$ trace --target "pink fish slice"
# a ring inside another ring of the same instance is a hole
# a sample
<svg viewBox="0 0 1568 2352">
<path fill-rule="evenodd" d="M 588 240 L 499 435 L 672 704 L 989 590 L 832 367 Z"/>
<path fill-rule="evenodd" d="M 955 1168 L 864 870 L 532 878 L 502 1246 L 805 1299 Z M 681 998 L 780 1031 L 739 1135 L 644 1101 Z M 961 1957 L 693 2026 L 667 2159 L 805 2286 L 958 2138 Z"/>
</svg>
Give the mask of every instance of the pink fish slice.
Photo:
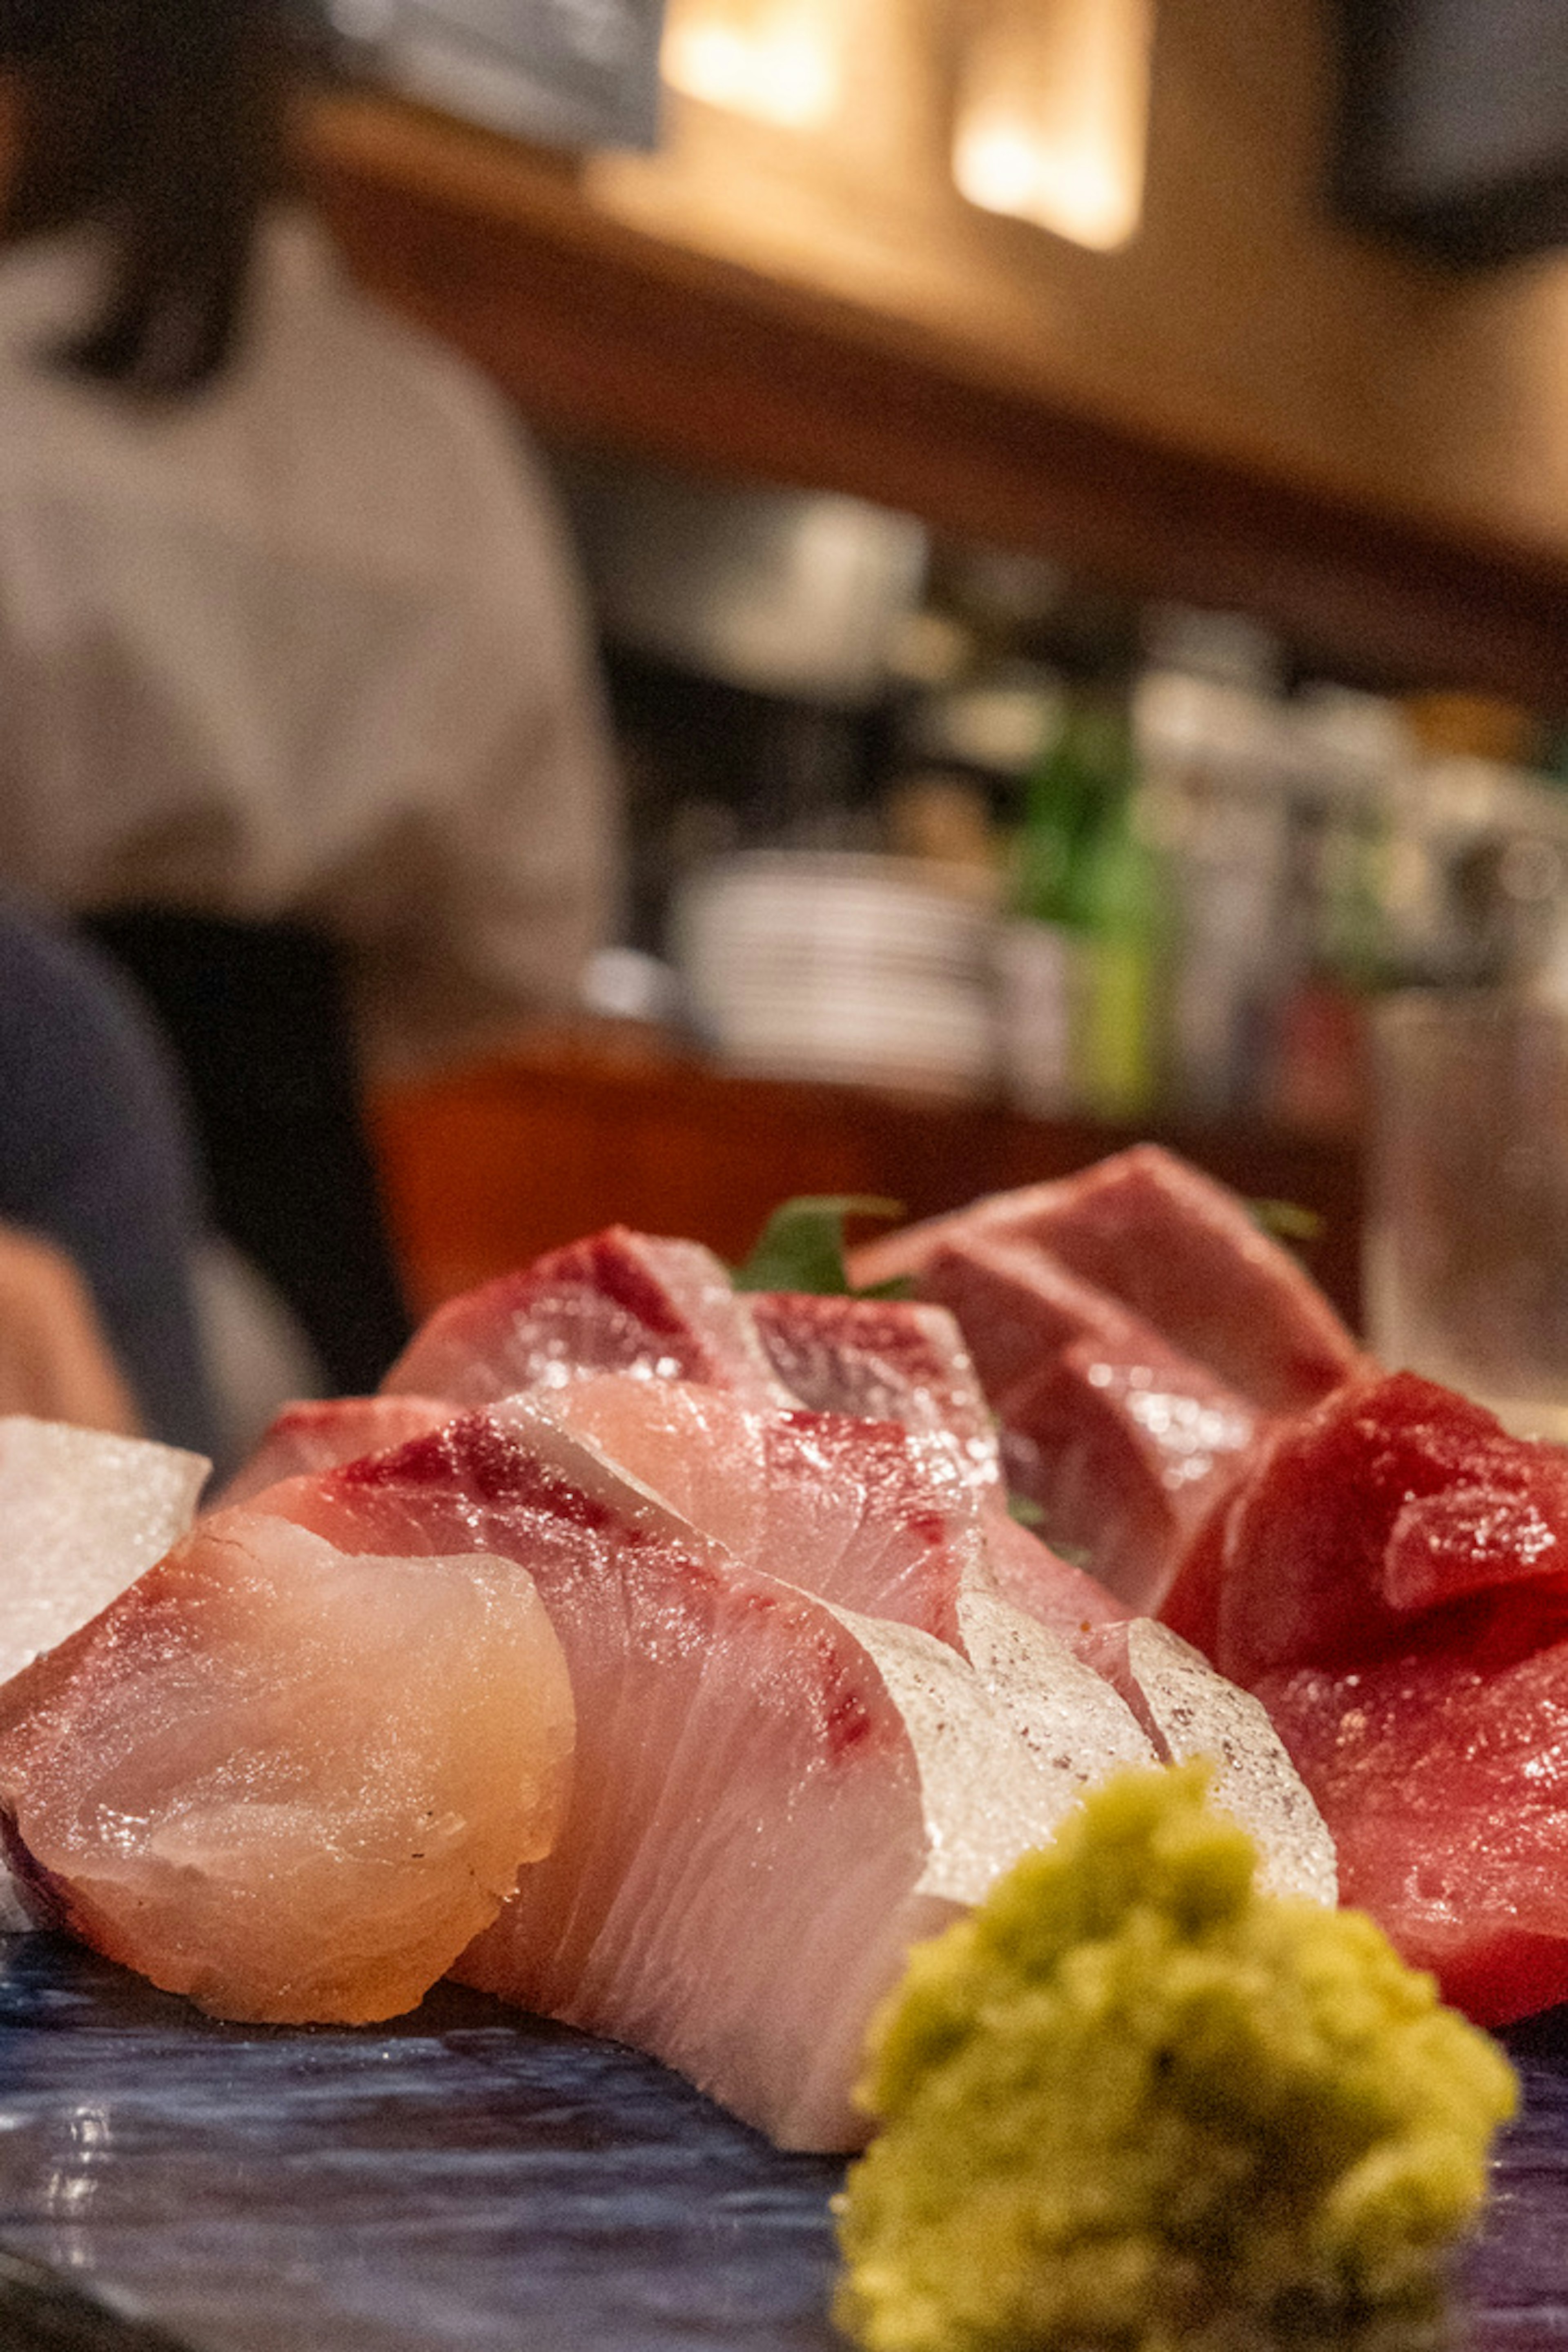
<svg viewBox="0 0 1568 2352">
<path fill-rule="evenodd" d="M 98 1616 L 0 1691 L 0 1814 L 15 1868 L 44 1918 L 220 2016 L 282 2022 L 369 2021 L 409 2009 L 499 1910 L 521 1864 L 547 1852 L 565 1808 L 574 1717 L 564 1659 L 531 1581 L 513 1564 L 462 1545 L 455 1557 L 375 1557 L 344 1551 L 285 1518 L 241 1508 L 212 1515 Z"/>
</svg>

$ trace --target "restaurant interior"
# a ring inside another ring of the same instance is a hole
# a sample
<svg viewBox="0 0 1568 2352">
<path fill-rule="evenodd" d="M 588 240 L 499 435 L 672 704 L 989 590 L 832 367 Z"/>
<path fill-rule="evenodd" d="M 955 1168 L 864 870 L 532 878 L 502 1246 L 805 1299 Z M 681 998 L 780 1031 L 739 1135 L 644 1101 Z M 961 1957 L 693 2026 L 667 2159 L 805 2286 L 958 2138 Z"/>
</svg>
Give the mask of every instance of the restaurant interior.
<svg viewBox="0 0 1568 2352">
<path fill-rule="evenodd" d="M 1289 1204 L 1295 1244 L 1343 1314 L 1360 1322 L 1372 1008 L 1394 991 L 1503 985 L 1568 993 L 1568 589 L 1563 38 L 1549 10 L 1297 0 L 1261 12 L 1244 0 L 292 0 L 304 61 L 290 104 L 290 169 L 365 294 L 479 373 L 546 474 L 582 595 L 614 748 L 616 884 L 584 970 L 458 1047 L 393 1053 L 361 1039 L 358 1087 L 406 1316 L 610 1222 L 698 1238 L 735 1261 L 780 1198 L 803 1193 L 880 1197 L 918 1216 L 1084 1164 L 1134 1136 L 1166 1140 L 1249 1197 Z M 289 1319 L 291 1275 L 228 1209 L 219 1169 L 217 1219 L 280 1297 L 216 1308 L 231 1388 L 265 1354 L 247 1431 L 276 1395 L 342 1387 Z"/>
<path fill-rule="evenodd" d="M 1568 4 L 1555 0 L 5 0 L 0 9 L 0 2346 L 31 2352 L 1521 2352 L 1568 2342 Z M 157 70 L 115 88 L 114 37 Z"/>
<path fill-rule="evenodd" d="M 1232 1182 L 1314 1213 L 1313 1270 L 1355 1316 L 1367 1003 L 1382 989 L 1568 974 L 1561 864 L 1567 579 L 1560 125 L 1546 126 L 1532 10 L 1490 11 L 1477 56 L 1453 11 L 1213 0 L 677 0 L 649 7 L 353 9 L 344 0 L 328 79 L 300 106 L 298 148 L 310 187 L 367 287 L 479 362 L 549 454 L 588 580 L 623 768 L 627 875 L 618 926 L 587 975 L 583 1020 L 539 1028 L 466 1066 L 374 1076 L 374 1131 L 402 1264 L 416 1307 L 613 1218 L 742 1251 L 775 1198 L 800 1191 L 889 1195 L 916 1213 L 1079 1164 L 1131 1131 L 1172 1139 Z M 1069 700 L 1088 684 L 1125 702 L 1138 771 L 1132 822 L 1145 869 L 1120 885 L 1121 1036 L 1084 1044 L 1083 981 L 1028 954 L 1061 911 L 1029 902 L 1019 857 Z M 554 126 L 538 84 L 573 43 L 602 127 Z"/>
</svg>

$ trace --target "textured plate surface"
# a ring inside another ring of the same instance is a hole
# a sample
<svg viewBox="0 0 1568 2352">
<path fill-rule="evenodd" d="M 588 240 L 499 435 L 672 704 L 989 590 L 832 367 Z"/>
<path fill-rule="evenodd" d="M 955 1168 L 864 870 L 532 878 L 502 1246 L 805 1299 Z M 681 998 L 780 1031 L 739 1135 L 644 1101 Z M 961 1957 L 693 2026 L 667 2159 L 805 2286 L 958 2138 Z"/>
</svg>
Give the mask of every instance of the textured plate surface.
<svg viewBox="0 0 1568 2352">
<path fill-rule="evenodd" d="M 27 2274 L 10 2305 L 0 2263 L 0 2342 L 7 2352 L 132 2352 L 139 2337 L 112 2315 L 169 2331 L 193 2352 L 834 2352 L 825 2308 L 834 2259 L 826 2202 L 840 2173 L 833 2161 L 780 2155 L 650 2061 L 447 1987 L 391 2029 L 307 2032 L 220 2026 L 62 1940 L 0 1939 L 0 2245 L 46 2263 L 110 2308 L 108 2328 L 68 2306 L 49 2315 Z M 1568 2011 L 1511 2037 L 1526 2082 L 1526 2113 L 1503 2143 L 1488 2231 L 1467 2260 L 1459 2305 L 1468 2352 L 1568 2345 Z"/>
</svg>

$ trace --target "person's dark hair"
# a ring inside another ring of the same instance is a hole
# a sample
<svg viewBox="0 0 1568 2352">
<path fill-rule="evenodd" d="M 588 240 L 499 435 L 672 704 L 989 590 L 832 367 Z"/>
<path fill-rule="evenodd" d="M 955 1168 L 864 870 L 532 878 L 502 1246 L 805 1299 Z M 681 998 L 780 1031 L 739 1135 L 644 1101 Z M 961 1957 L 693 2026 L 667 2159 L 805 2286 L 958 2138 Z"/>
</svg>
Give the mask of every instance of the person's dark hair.
<svg viewBox="0 0 1568 2352">
<path fill-rule="evenodd" d="M 103 309 L 63 356 L 79 372 L 125 387 L 159 394 L 194 390 L 221 371 L 237 341 L 257 217 L 280 180 L 285 37 L 280 0 L 0 0 L 0 66 L 20 66 L 20 142 L 4 226 L 8 237 L 92 222 L 106 233 L 112 261 Z"/>
</svg>

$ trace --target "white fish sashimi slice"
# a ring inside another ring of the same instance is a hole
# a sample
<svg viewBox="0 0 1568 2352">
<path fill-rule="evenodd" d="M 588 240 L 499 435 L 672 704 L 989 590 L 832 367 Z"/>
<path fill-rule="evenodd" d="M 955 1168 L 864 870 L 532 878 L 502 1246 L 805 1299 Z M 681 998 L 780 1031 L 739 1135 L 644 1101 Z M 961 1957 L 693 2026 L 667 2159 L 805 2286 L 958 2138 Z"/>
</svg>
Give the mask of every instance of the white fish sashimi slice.
<svg viewBox="0 0 1568 2352">
<path fill-rule="evenodd" d="M 920 1630 L 863 1618 L 743 1564 L 578 1437 L 511 1402 L 502 1414 L 470 1414 L 399 1451 L 273 1490 L 269 1501 L 347 1548 L 450 1549 L 463 1540 L 528 1563 L 567 1654 L 577 1704 L 578 1744 L 570 1814 L 552 1856 L 523 1873 L 506 1909 L 458 1964 L 465 1980 L 651 2051 L 784 2145 L 832 2148 L 858 2145 L 867 2131 L 850 2099 L 869 2011 L 901 1970 L 910 1943 L 942 1924 L 1060 1821 L 1064 1792 L 1038 1768 L 964 1659 Z"/>
<path fill-rule="evenodd" d="M 211 1465 L 200 1455 L 153 1443 L 23 1416 L 0 1416 L 0 1684 L 89 1621 L 175 1542 L 190 1525 Z M 0 1862 L 0 1932 L 23 1932 L 37 1924 L 4 1864 Z"/>
<path fill-rule="evenodd" d="M 1096 1627 L 1079 1639 L 1079 1653 L 1115 1685 L 1152 1738 L 1159 1761 L 1182 1761 L 1204 1756 L 1215 1765 L 1214 1800 L 1252 1834 L 1260 1850 L 1259 1884 L 1271 1893 L 1301 1895 L 1332 1907 L 1338 1901 L 1337 1859 L 1331 1836 L 1260 1702 L 1219 1675 L 1196 1650 L 1155 1620 L 1138 1618 L 1118 1624 Z"/>
<path fill-rule="evenodd" d="M 282 2022 L 367 2021 L 411 2008 L 500 1906 L 521 1864 L 546 1852 L 565 1809 L 574 1715 L 564 1660 L 533 1586 L 516 1567 L 466 1547 L 457 1559 L 351 1556 L 281 1517 L 238 1509 L 212 1515 L 97 1619 L 0 1692 L 0 1811 L 24 1883 L 50 1916 L 106 1954 L 222 2016 Z"/>
<path fill-rule="evenodd" d="M 1163 1760 L 1121 1693 L 1094 1667 L 1079 1659 L 1058 1633 L 1027 1615 L 979 1581 L 968 1581 L 960 1597 L 958 1612 L 962 1645 L 976 1674 L 1041 1770 L 1059 1789 L 1063 1809 L 1118 1768 L 1150 1765 Z"/>
</svg>

